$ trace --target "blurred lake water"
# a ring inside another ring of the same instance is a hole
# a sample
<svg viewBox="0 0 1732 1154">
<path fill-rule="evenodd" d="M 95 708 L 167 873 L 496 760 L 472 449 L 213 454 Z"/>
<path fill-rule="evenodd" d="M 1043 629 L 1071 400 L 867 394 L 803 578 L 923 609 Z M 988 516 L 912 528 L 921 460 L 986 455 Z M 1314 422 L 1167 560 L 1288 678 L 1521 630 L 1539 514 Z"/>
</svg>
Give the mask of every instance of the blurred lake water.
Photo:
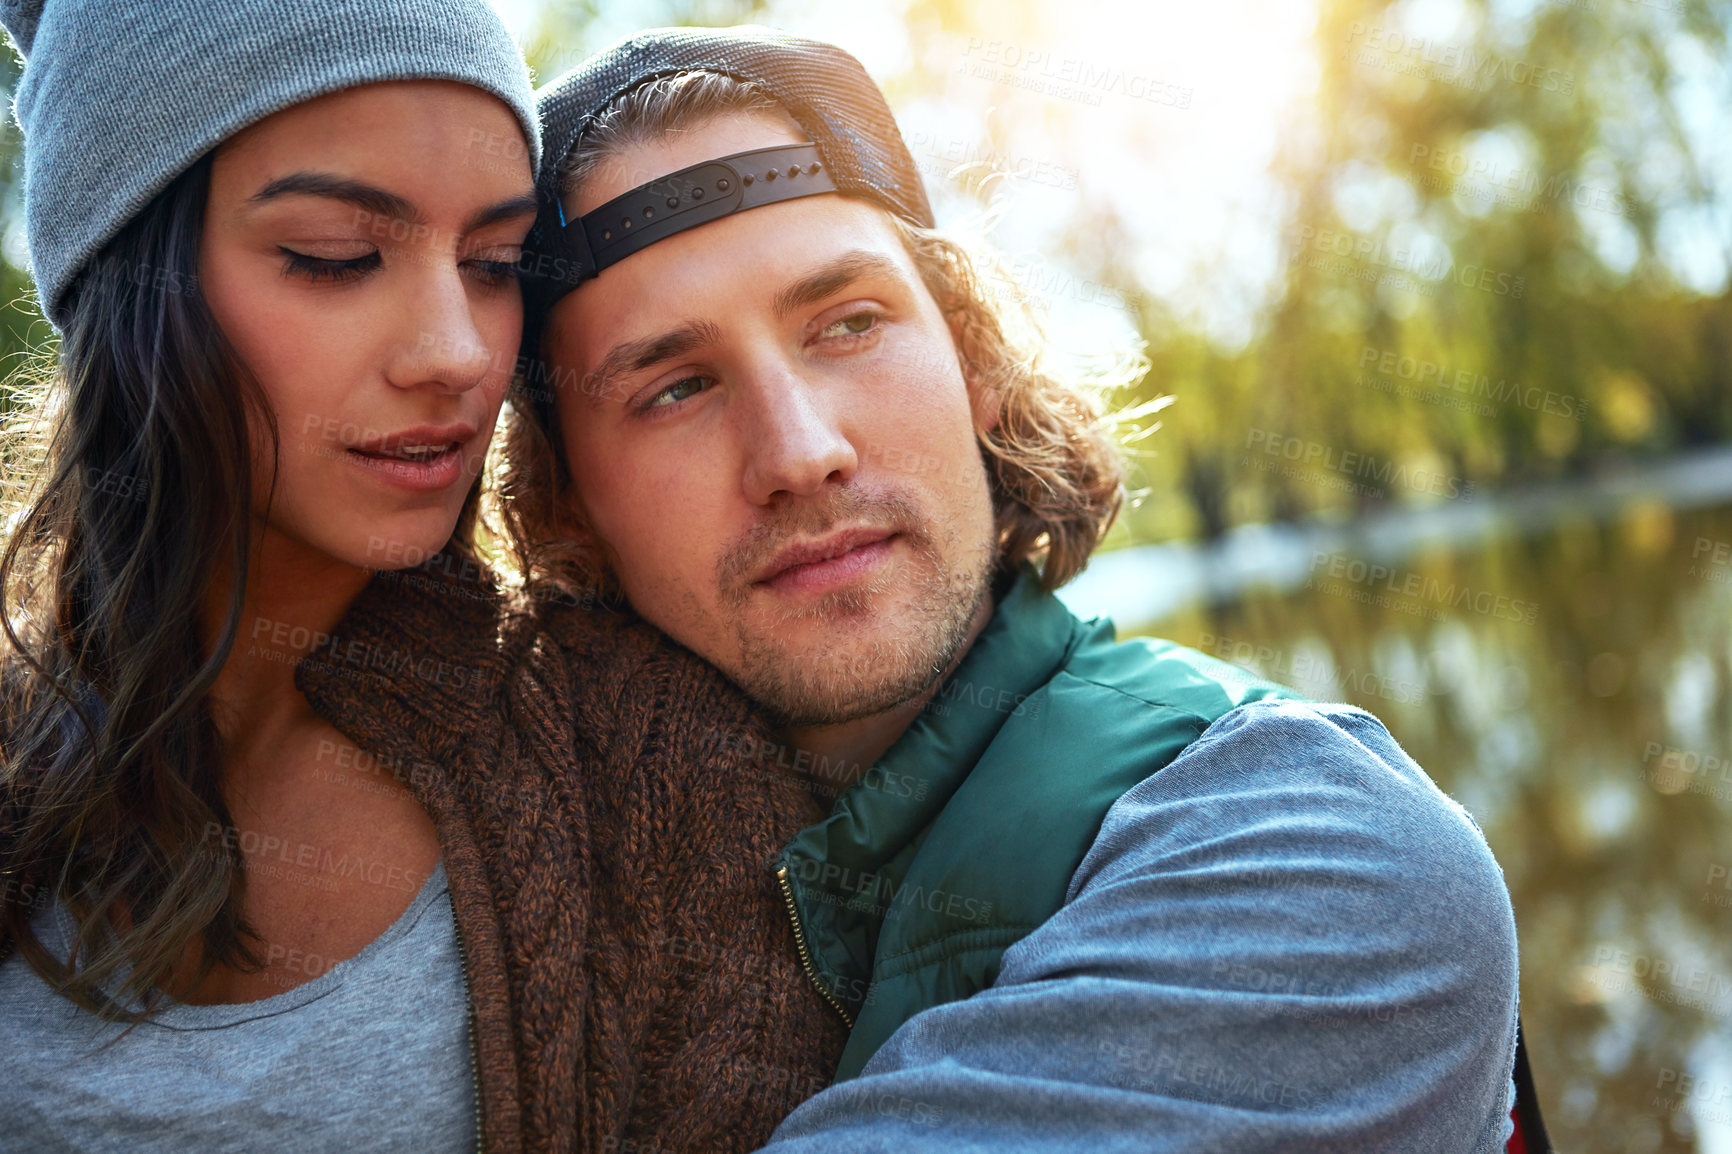
<svg viewBox="0 0 1732 1154">
<path fill-rule="evenodd" d="M 1358 523 L 1240 531 L 1214 547 L 1156 546 L 1105 554 L 1065 597 L 1080 613 L 1111 612 L 1122 632 L 1167 636 L 1292 685 L 1315 699 L 1349 701 L 1376 713 L 1420 764 L 1477 818 L 1505 871 L 1521 936 L 1522 1012 L 1549 1129 L 1560 1149 L 1579 1152 L 1732 1151 L 1732 603 L 1732 453 L 1712 451 L 1643 470 L 1514 497 L 1487 496 L 1477 509 L 1412 510 Z"/>
</svg>

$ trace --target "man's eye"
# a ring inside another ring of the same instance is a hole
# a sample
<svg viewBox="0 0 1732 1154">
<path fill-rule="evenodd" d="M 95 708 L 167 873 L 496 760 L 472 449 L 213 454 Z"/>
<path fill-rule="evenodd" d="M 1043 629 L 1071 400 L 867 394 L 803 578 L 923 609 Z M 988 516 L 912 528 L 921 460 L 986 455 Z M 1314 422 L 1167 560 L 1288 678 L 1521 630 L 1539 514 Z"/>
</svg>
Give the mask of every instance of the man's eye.
<svg viewBox="0 0 1732 1154">
<path fill-rule="evenodd" d="M 675 404 L 697 394 L 704 389 L 706 382 L 704 378 L 694 376 L 679 380 L 656 393 L 643 407 L 647 409 Z"/>
<path fill-rule="evenodd" d="M 285 256 L 284 275 L 297 276 L 316 283 L 345 282 L 354 280 L 381 267 L 380 253 L 376 250 L 352 258 L 342 259 L 322 258 L 296 251 L 280 245 L 278 250 Z"/>
<path fill-rule="evenodd" d="M 876 327 L 878 320 L 877 314 L 870 312 L 861 312 L 841 319 L 826 326 L 820 333 L 821 338 L 836 338 L 863 335 Z"/>
</svg>

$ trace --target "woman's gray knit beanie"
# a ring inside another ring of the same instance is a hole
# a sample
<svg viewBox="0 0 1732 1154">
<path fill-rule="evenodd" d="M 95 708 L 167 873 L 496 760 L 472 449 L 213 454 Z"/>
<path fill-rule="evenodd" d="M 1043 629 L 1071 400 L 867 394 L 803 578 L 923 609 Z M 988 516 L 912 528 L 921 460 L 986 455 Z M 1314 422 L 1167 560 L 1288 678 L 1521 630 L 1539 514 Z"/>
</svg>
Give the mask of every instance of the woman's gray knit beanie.
<svg viewBox="0 0 1732 1154">
<path fill-rule="evenodd" d="M 45 314 L 59 328 L 65 323 L 68 293 L 79 273 L 106 243 L 164 187 L 225 138 L 275 112 L 323 94 L 379 81 L 439 78 L 471 84 L 500 98 L 515 111 L 529 144 L 532 169 L 539 166 L 539 133 L 529 77 L 518 47 L 487 0 L 0 0 L 0 21 L 26 64 L 13 107 L 24 136 L 24 204 L 32 270 Z"/>
</svg>

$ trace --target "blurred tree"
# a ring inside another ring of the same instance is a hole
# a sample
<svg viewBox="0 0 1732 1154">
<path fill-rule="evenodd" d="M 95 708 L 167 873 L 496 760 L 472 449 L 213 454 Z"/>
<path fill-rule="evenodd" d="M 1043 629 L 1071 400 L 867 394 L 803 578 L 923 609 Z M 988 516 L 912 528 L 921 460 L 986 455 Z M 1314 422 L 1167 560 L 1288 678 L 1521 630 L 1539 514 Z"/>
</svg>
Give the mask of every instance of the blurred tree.
<svg viewBox="0 0 1732 1154">
<path fill-rule="evenodd" d="M 1669 453 L 1732 435 L 1732 297 L 1727 296 L 1726 196 L 1707 170 L 1707 142 L 1684 129 L 1705 103 L 1725 109 L 1728 5 L 1617 2 L 1539 4 L 1522 15 L 1480 0 L 1431 7 L 1460 12 L 1453 32 L 1412 34 L 1423 4 L 1332 0 L 1321 7 L 1314 39 L 1321 80 L 1314 105 L 1293 111 L 1276 171 L 1294 206 L 1284 232 L 1285 284 L 1256 337 L 1242 349 L 1221 350 L 1167 314 L 1121 262 L 1094 209 L 1070 246 L 1091 272 L 1135 300 L 1153 364 L 1147 388 L 1180 395 L 1149 468 L 1157 487 L 1188 499 L 1188 517 L 1158 506 L 1132 512 L 1133 538 L 1221 533 L 1229 524 L 1353 510 L 1368 499 L 1319 484 L 1315 471 L 1294 476 L 1246 465 L 1280 436 L 1373 459 L 1353 475 L 1390 500 L 1423 499 L 1420 469 L 1479 486 L 1578 474 L 1625 455 Z M 1678 61 L 1720 61 L 1687 77 Z M 1407 484 L 1379 480 L 1410 465 Z"/>
<path fill-rule="evenodd" d="M 604 5 L 598 0 L 561 0 L 544 6 L 533 29 L 524 39 L 524 52 L 539 85 L 547 84 L 617 38 L 647 27 L 690 26 L 715 27 L 762 22 L 769 6 L 767 0 L 652 0 L 648 3 L 625 5 Z"/>
</svg>

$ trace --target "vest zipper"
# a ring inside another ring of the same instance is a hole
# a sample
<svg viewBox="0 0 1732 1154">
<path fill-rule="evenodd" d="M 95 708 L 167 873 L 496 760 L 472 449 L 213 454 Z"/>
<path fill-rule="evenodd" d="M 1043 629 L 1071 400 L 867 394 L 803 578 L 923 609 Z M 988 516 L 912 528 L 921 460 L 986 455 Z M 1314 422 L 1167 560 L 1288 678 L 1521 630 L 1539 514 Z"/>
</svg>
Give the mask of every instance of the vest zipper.
<svg viewBox="0 0 1732 1154">
<path fill-rule="evenodd" d="M 484 1154 L 482 1103 L 480 1083 L 480 1065 L 475 1024 L 475 1010 L 464 936 L 455 916 L 455 907 L 453 907 L 453 924 L 465 993 L 466 1017 L 472 1073 L 473 1102 L 476 1131 L 476 1154 Z"/>
<path fill-rule="evenodd" d="M 777 866 L 776 875 L 780 884 L 793 928 L 800 959 L 805 972 L 812 984 L 836 1010 L 851 1030 L 855 1022 L 838 1000 L 822 985 L 813 963 L 790 883 L 786 864 Z"/>
</svg>

